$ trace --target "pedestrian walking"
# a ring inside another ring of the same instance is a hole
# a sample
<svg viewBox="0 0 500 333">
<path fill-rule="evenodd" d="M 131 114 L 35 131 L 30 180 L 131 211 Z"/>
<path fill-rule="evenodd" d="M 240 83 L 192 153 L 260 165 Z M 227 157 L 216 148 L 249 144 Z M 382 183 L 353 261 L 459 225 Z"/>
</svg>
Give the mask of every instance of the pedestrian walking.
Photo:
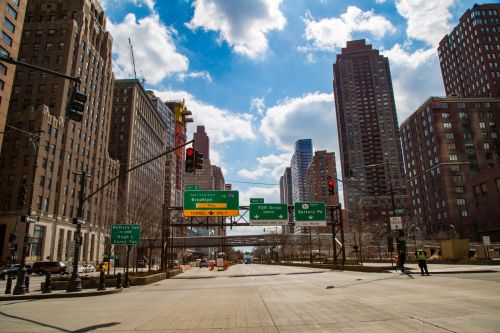
<svg viewBox="0 0 500 333">
<path fill-rule="evenodd" d="M 420 249 L 415 252 L 418 262 L 419 267 L 421 271 L 421 275 L 424 276 L 424 272 L 425 270 L 425 274 L 428 276 L 430 275 L 428 271 L 427 263 L 426 258 L 426 252 Z"/>
<path fill-rule="evenodd" d="M 406 259 L 406 255 L 405 251 L 401 250 L 403 251 L 400 251 L 399 256 L 399 260 L 401 271 L 402 272 L 406 271 L 405 270 L 404 264 L 405 264 Z"/>
</svg>

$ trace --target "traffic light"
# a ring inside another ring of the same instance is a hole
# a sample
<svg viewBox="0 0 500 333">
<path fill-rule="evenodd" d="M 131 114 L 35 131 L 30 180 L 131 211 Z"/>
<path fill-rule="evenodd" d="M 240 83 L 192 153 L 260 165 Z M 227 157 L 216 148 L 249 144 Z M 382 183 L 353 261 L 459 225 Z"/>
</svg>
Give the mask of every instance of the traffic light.
<svg viewBox="0 0 500 333">
<path fill-rule="evenodd" d="M 203 153 L 202 153 L 197 150 L 195 150 L 194 165 L 196 170 L 197 169 L 202 169 L 203 167 Z"/>
<path fill-rule="evenodd" d="M 27 191 L 27 189 L 25 185 L 21 185 L 19 188 L 17 200 L 17 209 L 21 209 L 24 207 L 26 199 Z"/>
<path fill-rule="evenodd" d="M 336 195 L 335 194 L 335 184 L 334 180 L 330 177 L 328 177 L 327 184 L 328 188 L 328 192 L 330 196 Z"/>
<path fill-rule="evenodd" d="M 87 100 L 87 95 L 79 92 L 78 91 L 77 87 L 74 87 L 71 94 L 71 98 L 69 102 L 67 110 L 66 117 L 75 121 L 80 122 L 82 121 L 85 104 Z"/>
<path fill-rule="evenodd" d="M 193 173 L 195 170 L 195 150 L 192 148 L 187 148 L 186 151 L 185 168 L 185 172 L 188 173 Z"/>
</svg>

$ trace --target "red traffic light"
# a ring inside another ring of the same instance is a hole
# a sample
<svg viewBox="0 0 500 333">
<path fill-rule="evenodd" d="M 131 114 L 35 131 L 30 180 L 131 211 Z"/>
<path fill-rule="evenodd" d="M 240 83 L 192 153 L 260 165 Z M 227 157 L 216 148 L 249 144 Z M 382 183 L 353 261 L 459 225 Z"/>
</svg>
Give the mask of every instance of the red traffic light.
<svg viewBox="0 0 500 333">
<path fill-rule="evenodd" d="M 192 148 L 187 148 L 186 151 L 186 155 L 189 157 L 194 156 L 194 149 Z"/>
<path fill-rule="evenodd" d="M 332 180 L 328 180 L 328 186 L 334 186 L 334 181 Z"/>
</svg>

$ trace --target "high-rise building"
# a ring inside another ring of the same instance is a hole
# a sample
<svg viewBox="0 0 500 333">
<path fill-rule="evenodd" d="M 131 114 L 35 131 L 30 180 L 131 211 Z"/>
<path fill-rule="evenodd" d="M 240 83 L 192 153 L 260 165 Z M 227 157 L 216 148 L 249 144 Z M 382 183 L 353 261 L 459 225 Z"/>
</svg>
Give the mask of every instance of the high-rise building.
<svg viewBox="0 0 500 333">
<path fill-rule="evenodd" d="M 146 91 L 137 79 L 115 80 L 113 100 L 113 108 L 109 149 L 111 157 L 120 161 L 119 198 L 121 203 L 120 218 L 124 223 L 143 225 L 144 232 L 150 232 L 152 226 L 157 226 L 163 215 L 163 207 L 164 197 L 158 194 L 164 192 L 165 184 L 165 156 L 159 158 L 133 171 L 126 173 L 127 170 L 153 157 L 166 151 L 167 139 L 167 131 L 164 119 Z"/>
<path fill-rule="evenodd" d="M 327 152 L 325 149 L 320 151 L 315 151 L 314 155 L 308 167 L 306 179 L 306 201 L 313 202 L 323 202 L 327 205 L 338 205 L 339 202 L 337 180 L 336 182 L 337 175 L 336 171 L 335 156 L 334 152 Z M 334 190 L 334 195 L 330 195 L 327 182 L 330 179 L 334 180 L 335 185 Z"/>
<path fill-rule="evenodd" d="M 81 78 L 79 90 L 88 96 L 81 123 L 65 118 L 66 108 L 74 83 L 68 80 L 18 66 L 16 73 L 7 121 L 9 125 L 30 133 L 34 144 L 21 132 L 12 129 L 5 137 L 0 160 L 1 183 L 0 188 L 0 224 L 6 225 L 8 234 L 15 229 L 20 233 L 19 215 L 31 210 L 31 215 L 39 216 L 39 222 L 30 226 L 30 234 L 33 238 L 28 262 L 43 259 L 71 261 L 70 242 L 74 239 L 75 229 L 72 218 L 76 217 L 80 187 L 80 174 L 85 170 L 88 176 L 86 183 L 85 194 L 91 194 L 119 173 L 119 162 L 110 158 L 108 151 L 114 76 L 111 67 L 112 38 L 106 30 L 106 17 L 98 0 L 51 1 L 30 0 L 27 5 L 23 34 L 19 55 L 19 60 Z M 85 202 L 82 213 L 86 223 L 82 230 L 83 246 L 80 260 L 93 262 L 102 260 L 104 253 L 104 245 L 109 236 L 109 230 L 116 217 L 116 203 L 118 182 L 114 182 Z M 19 186 L 25 184 L 29 193 L 23 208 L 16 208 L 16 199 Z M 17 237 L 18 248 L 21 249 L 22 237 Z M 2 257 L 4 259 L 7 246 L 4 242 Z M 0 239 L 5 239 L 4 233 Z"/>
<path fill-rule="evenodd" d="M 210 141 L 208 136 L 205 130 L 205 126 L 197 126 L 197 130 L 194 134 L 193 140 L 194 139 L 195 141 L 193 147 L 197 150 L 203 154 L 203 158 L 205 159 L 209 159 L 210 145 Z"/>
<path fill-rule="evenodd" d="M 439 44 L 438 52 L 446 94 L 464 97 L 500 97 L 500 41 L 499 37 L 500 25 L 500 4 L 496 3 L 489 4 L 476 4 L 465 12 L 460 19 L 458 24 L 451 33 L 443 37 Z"/>
<path fill-rule="evenodd" d="M 1 30 L 2 37 L 0 40 L 0 55 L 17 59 L 23 27 L 25 12 L 26 10 L 27 0 L 0 1 L 0 20 L 3 24 Z M 1 151 L 4 134 L 4 131 L 7 115 L 10 98 L 12 90 L 15 70 L 15 66 L 4 62 L 0 61 L 0 149 Z"/>
<path fill-rule="evenodd" d="M 349 220 L 354 223 L 359 209 L 359 199 L 364 196 L 375 196 L 389 194 L 391 184 L 395 192 L 403 191 L 405 184 L 403 177 L 403 165 L 399 138 L 398 123 L 388 59 L 381 55 L 363 40 L 347 41 L 347 47 L 342 49 L 342 53 L 337 55 L 334 67 L 334 90 L 343 180 L 352 185 L 344 187 L 344 201 L 350 215 Z"/>
<path fill-rule="evenodd" d="M 463 98 L 450 96 L 448 97 L 431 97 L 420 106 L 401 126 L 401 134 L 407 175 L 411 209 L 416 222 L 422 224 L 427 234 L 436 234 L 443 232 L 473 240 L 480 240 L 482 235 L 490 235 L 495 241 L 500 241 L 500 202 L 494 199 L 500 189 L 500 133 L 498 124 L 500 124 L 500 98 Z"/>
<path fill-rule="evenodd" d="M 165 101 L 168 108 L 174 113 L 175 117 L 174 146 L 177 147 L 187 142 L 187 123 L 193 122 L 193 119 L 188 117 L 193 114 L 187 107 L 184 100 Z M 175 192 L 176 190 L 175 206 L 182 206 L 183 198 L 182 198 L 184 187 L 184 182 L 183 177 L 184 173 L 185 153 L 185 148 L 175 150 Z"/>
<path fill-rule="evenodd" d="M 284 173 L 280 178 L 280 202 L 286 204 L 290 206 L 293 205 L 292 192 L 292 180 L 291 169 L 290 167 L 286 167 Z"/>
<path fill-rule="evenodd" d="M 291 163 L 292 193 L 292 199 L 294 203 L 299 202 L 306 201 L 306 183 L 307 169 L 310 162 L 312 158 L 312 139 L 303 139 L 295 141 L 295 148 L 294 153 L 292 157 Z"/>
</svg>

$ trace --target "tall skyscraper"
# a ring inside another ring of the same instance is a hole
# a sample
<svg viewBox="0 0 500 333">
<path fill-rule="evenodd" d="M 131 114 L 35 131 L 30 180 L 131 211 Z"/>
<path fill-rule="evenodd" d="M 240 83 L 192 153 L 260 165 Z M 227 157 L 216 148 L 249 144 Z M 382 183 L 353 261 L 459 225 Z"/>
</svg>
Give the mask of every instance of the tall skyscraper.
<svg viewBox="0 0 500 333">
<path fill-rule="evenodd" d="M 9 233 L 14 230 L 19 212 L 25 214 L 29 210 L 41 219 L 30 227 L 30 234 L 34 237 L 27 262 L 46 259 L 57 260 L 72 260 L 69 245 L 74 238 L 75 228 L 72 219 L 77 213 L 79 191 L 84 190 L 80 187 L 79 176 L 85 170 L 88 176 L 85 194 L 90 194 L 119 173 L 119 162 L 110 158 L 108 151 L 114 76 L 111 67 L 112 38 L 106 30 L 106 17 L 98 0 L 53 1 L 39 0 L 29 0 L 27 6 L 23 34 L 19 55 L 19 60 L 78 77 L 82 80 L 79 89 L 88 96 L 81 123 L 65 118 L 66 108 L 74 83 L 68 80 L 17 66 L 7 124 L 33 134 L 32 138 L 39 148 L 35 149 L 26 136 L 18 131 L 10 131 L 5 137 L 0 162 L 0 173 L 3 180 L 0 186 L 0 224 L 6 224 Z M 82 231 L 83 247 L 81 253 L 83 261 L 101 261 L 104 254 L 104 244 L 109 237 L 109 230 L 116 216 L 117 181 L 85 202 L 83 211 L 86 224 Z M 27 200 L 21 209 L 16 208 L 16 199 L 19 186 L 25 184 L 28 190 Z M 18 243 L 22 243 L 22 237 L 17 238 Z"/>
<path fill-rule="evenodd" d="M 205 126 L 197 126 L 197 130 L 194 134 L 193 138 L 195 141 L 193 148 L 197 150 L 203 154 L 203 158 L 205 159 L 209 159 L 210 148 L 210 141 L 208 136 L 205 130 Z"/>
<path fill-rule="evenodd" d="M 354 186 L 344 186 L 344 201 L 349 212 L 349 220 L 355 222 L 355 216 L 359 209 L 359 201 L 362 196 L 388 195 L 391 181 L 395 193 L 406 187 L 403 178 L 403 167 L 399 136 L 397 117 L 388 59 L 381 55 L 363 40 L 347 41 L 347 47 L 342 49 L 342 53 L 337 55 L 336 62 L 333 67 L 334 73 L 334 90 L 343 179 Z"/>
<path fill-rule="evenodd" d="M 124 223 L 137 224 L 142 224 L 145 233 L 150 232 L 153 226 L 158 226 L 157 222 L 162 219 L 164 197 L 158 194 L 164 192 L 165 182 L 165 157 L 161 157 L 134 171 L 126 173 L 126 170 L 137 165 L 166 150 L 167 135 L 166 124 L 141 83 L 136 79 L 115 80 L 113 99 L 113 108 L 109 149 L 111 157 L 120 160 L 119 199 L 121 203 L 120 218 Z"/>
<path fill-rule="evenodd" d="M 291 168 L 287 166 L 284 172 L 284 173 L 280 178 L 280 202 L 286 204 L 290 206 L 293 205 L 292 190 L 292 181 Z"/>
<path fill-rule="evenodd" d="M 443 37 L 439 44 L 438 51 L 440 63 L 446 94 L 464 97 L 500 97 L 500 40 L 499 36 L 500 26 L 500 4 L 476 4 L 462 15 L 459 23 L 450 34 Z"/>
<path fill-rule="evenodd" d="M 0 1 L 0 20 L 3 24 L 1 30 L 2 37 L 0 40 L 0 55 L 17 59 L 23 28 L 24 18 L 27 4 L 27 0 L 17 1 L 12 0 L 10 1 Z M 0 61 L 0 149 L 1 151 L 4 134 L 4 131 L 11 94 L 13 85 L 15 66 L 4 62 Z"/>
<path fill-rule="evenodd" d="M 291 163 L 292 193 L 292 198 L 293 202 L 297 202 L 306 201 L 306 183 L 307 169 L 310 162 L 312 158 L 312 139 L 303 139 L 295 141 L 295 151 L 292 157 Z"/>
<path fill-rule="evenodd" d="M 497 198 L 500 191 L 500 132 L 498 128 L 500 121 L 500 98 L 466 98 L 450 96 L 448 97 L 431 97 L 420 106 L 401 126 L 401 133 L 410 197 L 410 207 L 416 220 L 422 224 L 427 234 L 447 233 L 454 236 L 468 238 L 478 242 L 483 235 L 489 235 L 493 241 L 500 241 L 500 204 Z"/>
</svg>

